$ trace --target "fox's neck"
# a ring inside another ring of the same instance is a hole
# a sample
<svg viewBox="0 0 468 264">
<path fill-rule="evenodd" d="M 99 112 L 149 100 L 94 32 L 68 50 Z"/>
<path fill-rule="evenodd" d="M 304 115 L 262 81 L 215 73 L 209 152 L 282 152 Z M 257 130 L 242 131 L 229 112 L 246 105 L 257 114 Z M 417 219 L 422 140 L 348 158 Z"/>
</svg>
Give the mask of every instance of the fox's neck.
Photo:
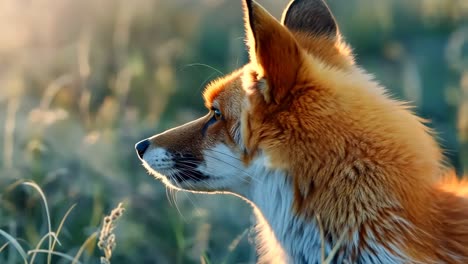
<svg viewBox="0 0 468 264">
<path fill-rule="evenodd" d="M 255 179 L 252 183 L 250 191 L 244 196 L 254 204 L 255 212 L 257 219 L 257 245 L 260 258 L 258 263 L 281 263 L 280 259 L 285 263 L 321 263 L 322 255 L 322 239 L 317 219 L 309 219 L 293 214 L 293 201 L 294 197 L 290 179 L 291 177 L 280 171 L 271 171 L 259 165 L 251 172 L 255 174 Z M 384 246 L 371 239 L 364 240 L 359 237 L 360 228 L 356 230 L 348 230 L 349 236 L 342 242 L 340 251 L 331 263 L 342 263 L 345 259 L 365 263 L 402 263 L 401 258 Z M 324 230 L 325 241 L 324 245 L 325 253 L 324 260 L 332 252 L 333 246 L 339 238 L 330 235 L 328 231 Z M 360 244 L 366 244 L 369 249 L 360 251 Z"/>
<path fill-rule="evenodd" d="M 251 190 L 247 197 L 254 205 L 254 209 L 257 220 L 257 245 L 259 257 L 259 263 L 320 263 L 320 257 L 321 243 L 319 230 L 314 222 L 307 222 L 300 218 L 293 215 L 292 211 L 293 195 L 289 180 L 284 173 L 278 171 L 272 172 L 258 167 L 254 173 L 256 180 L 252 183 Z"/>
</svg>

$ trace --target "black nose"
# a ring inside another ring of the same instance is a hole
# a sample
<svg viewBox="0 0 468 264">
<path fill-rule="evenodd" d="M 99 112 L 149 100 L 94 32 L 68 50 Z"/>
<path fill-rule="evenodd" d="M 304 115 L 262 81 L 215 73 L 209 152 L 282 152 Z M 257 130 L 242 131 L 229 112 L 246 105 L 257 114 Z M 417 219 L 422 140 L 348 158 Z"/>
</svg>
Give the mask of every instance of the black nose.
<svg viewBox="0 0 468 264">
<path fill-rule="evenodd" d="M 144 154 L 148 147 L 149 147 L 150 143 L 147 139 L 146 139 L 139 142 L 135 145 L 135 148 L 140 159 L 142 159 Z"/>
</svg>

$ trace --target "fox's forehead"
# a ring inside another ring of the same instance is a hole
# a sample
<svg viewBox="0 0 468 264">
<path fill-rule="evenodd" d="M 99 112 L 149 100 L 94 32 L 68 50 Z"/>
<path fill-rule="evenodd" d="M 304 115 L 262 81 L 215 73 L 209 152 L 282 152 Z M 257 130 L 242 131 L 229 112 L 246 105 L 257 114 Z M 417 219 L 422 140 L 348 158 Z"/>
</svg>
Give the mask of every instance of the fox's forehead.
<svg viewBox="0 0 468 264">
<path fill-rule="evenodd" d="M 205 102 L 206 107 L 209 109 L 213 108 L 217 108 L 223 111 L 225 115 L 235 116 L 236 117 L 240 116 L 240 108 L 242 103 L 244 92 L 242 86 L 242 80 L 243 68 L 235 71 L 230 74 L 213 81 L 207 86 L 203 94 Z"/>
</svg>

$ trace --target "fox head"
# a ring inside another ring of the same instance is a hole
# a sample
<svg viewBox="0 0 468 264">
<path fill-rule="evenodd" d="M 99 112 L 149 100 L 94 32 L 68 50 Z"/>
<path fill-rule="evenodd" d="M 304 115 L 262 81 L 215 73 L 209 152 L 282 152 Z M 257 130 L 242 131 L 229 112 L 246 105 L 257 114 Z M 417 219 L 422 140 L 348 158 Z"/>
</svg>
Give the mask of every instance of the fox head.
<svg viewBox="0 0 468 264">
<path fill-rule="evenodd" d="M 405 105 L 390 98 L 378 83 L 355 63 L 351 50 L 344 41 L 332 13 L 322 0 L 293 0 L 285 10 L 280 23 L 255 1 L 245 0 L 243 4 L 247 47 L 250 59 L 248 64 L 228 75 L 210 83 L 203 94 L 207 111 L 205 116 L 137 143 L 136 150 L 145 167 L 170 187 L 197 192 L 230 192 L 249 197 L 250 186 L 263 184 L 257 175 L 270 171 L 279 171 L 293 193 L 291 210 L 296 214 L 311 218 L 318 213 L 324 221 L 325 228 L 331 232 L 338 232 L 348 225 L 356 225 L 369 219 L 378 219 L 384 210 L 403 212 L 416 221 L 423 221 L 422 210 L 402 210 L 403 206 L 415 204 L 426 199 L 425 192 L 414 192 L 415 188 L 430 189 L 432 176 L 439 174 L 441 155 L 439 149 L 421 120 L 414 116 Z"/>
</svg>

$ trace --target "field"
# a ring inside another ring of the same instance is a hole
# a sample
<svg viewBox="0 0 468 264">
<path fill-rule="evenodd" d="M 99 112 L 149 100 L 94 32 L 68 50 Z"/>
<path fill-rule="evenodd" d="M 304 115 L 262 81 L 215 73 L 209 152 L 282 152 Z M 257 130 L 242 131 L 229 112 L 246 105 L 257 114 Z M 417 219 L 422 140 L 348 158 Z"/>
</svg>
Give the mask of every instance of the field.
<svg viewBox="0 0 468 264">
<path fill-rule="evenodd" d="M 211 196 L 169 191 L 145 172 L 135 154 L 134 145 L 139 140 L 205 114 L 201 93 L 208 82 L 244 64 L 247 59 L 243 36 L 241 1 L 227 0 L 60 0 L 40 0 L 32 1 L 4 0 L 0 3 L 0 263 L 97 263 L 104 254 L 97 246 L 103 220 L 121 201 L 125 210 L 116 222 L 115 235 L 116 245 L 112 253 L 111 263 L 255 263 L 251 208 L 240 199 L 226 195 Z M 460 173 L 468 173 L 468 2 L 464 0 L 347 0 L 328 0 L 347 42 L 352 44 L 359 64 L 375 75 L 394 97 L 410 101 L 419 115 L 430 120 L 449 163 Z M 286 0 L 261 1 L 277 18 L 286 4 Z"/>
</svg>

